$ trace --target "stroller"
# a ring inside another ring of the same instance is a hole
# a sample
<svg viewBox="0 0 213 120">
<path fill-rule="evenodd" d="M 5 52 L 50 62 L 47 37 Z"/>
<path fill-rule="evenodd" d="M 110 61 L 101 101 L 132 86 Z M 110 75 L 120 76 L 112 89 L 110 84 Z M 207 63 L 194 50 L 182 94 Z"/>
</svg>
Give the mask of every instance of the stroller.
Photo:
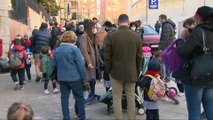
<svg viewBox="0 0 213 120">
<path fill-rule="evenodd" d="M 0 73 L 5 73 L 10 72 L 10 66 L 9 61 L 5 60 L 0 60 Z"/>
<path fill-rule="evenodd" d="M 99 102 L 101 102 L 107 104 L 107 111 L 108 115 L 110 115 L 112 108 L 113 103 L 112 90 L 107 91 L 104 95 L 103 95 L 100 97 Z M 143 115 L 145 113 L 145 109 L 144 108 L 143 103 L 140 97 L 135 93 L 135 98 L 136 108 L 138 108 L 138 113 L 139 115 Z M 122 109 L 127 109 L 127 99 L 125 95 L 125 93 L 123 93 L 122 98 Z"/>
</svg>

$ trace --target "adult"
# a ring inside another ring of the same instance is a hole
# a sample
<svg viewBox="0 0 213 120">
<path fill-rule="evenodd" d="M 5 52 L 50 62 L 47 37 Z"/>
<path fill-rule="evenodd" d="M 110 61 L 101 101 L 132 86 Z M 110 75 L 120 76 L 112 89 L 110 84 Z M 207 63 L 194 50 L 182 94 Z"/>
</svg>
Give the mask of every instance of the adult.
<svg viewBox="0 0 213 120">
<path fill-rule="evenodd" d="M 60 30 L 58 26 L 58 23 L 57 22 L 53 23 L 55 24 L 51 23 L 52 27 L 51 25 L 52 28 L 50 34 L 51 32 L 52 39 L 50 43 L 51 50 L 54 49 L 54 48 L 56 44 L 57 40 L 59 40 L 60 36 L 59 37 L 60 33 Z"/>
<path fill-rule="evenodd" d="M 154 26 L 156 31 L 159 33 L 160 31 L 161 25 L 159 21 L 158 20 L 155 24 L 155 26 Z"/>
<path fill-rule="evenodd" d="M 58 79 L 60 82 L 61 102 L 63 117 L 64 120 L 69 120 L 71 119 L 69 109 L 69 99 L 70 91 L 72 90 L 76 103 L 77 111 L 79 120 L 85 120 L 85 110 L 83 94 L 83 88 L 82 84 L 86 79 L 87 81 L 87 76 L 85 68 L 83 62 L 81 53 L 79 49 L 74 45 L 76 41 L 77 38 L 74 32 L 70 31 L 66 31 L 62 36 L 61 41 L 61 45 L 57 48 L 55 52 L 51 63 L 52 67 L 56 67 L 57 71 L 57 75 Z"/>
<path fill-rule="evenodd" d="M 92 17 L 92 22 L 93 22 L 97 29 L 97 31 L 100 31 L 101 29 L 101 25 L 98 21 L 98 19 L 94 17 L 93 19 Z"/>
<path fill-rule="evenodd" d="M 49 46 L 50 48 L 50 44 L 49 44 L 52 39 L 51 35 L 47 30 L 48 26 L 47 23 L 41 23 L 40 29 L 39 30 L 35 36 L 34 34 L 33 46 L 34 44 L 34 50 L 35 64 L 36 78 L 36 82 L 39 82 L 41 78 L 41 71 L 39 67 L 40 60 L 40 56 L 41 48 L 45 46 Z"/>
<path fill-rule="evenodd" d="M 213 9 L 207 6 L 203 6 L 199 8 L 195 14 L 195 18 L 197 23 L 197 25 L 195 28 L 189 36 L 186 42 L 182 41 L 178 41 L 177 44 L 177 48 L 178 52 L 185 60 L 188 65 L 193 67 L 193 65 L 188 62 L 197 58 L 195 57 L 204 54 L 203 49 L 203 41 L 202 34 L 201 30 L 203 30 L 206 35 L 206 44 L 209 49 L 209 51 L 213 51 L 213 20 Z M 201 114 L 201 102 L 203 105 L 206 116 L 208 120 L 212 120 L 213 118 L 213 101 L 213 83 L 212 81 L 208 81 L 201 79 L 192 79 L 188 73 L 192 73 L 190 69 L 188 69 L 188 72 L 184 72 L 182 75 L 183 79 L 182 80 L 183 84 L 184 82 L 186 100 L 187 104 L 188 114 L 188 119 L 191 120 L 196 120 L 201 119 L 200 112 Z"/>
<path fill-rule="evenodd" d="M 186 39 L 190 36 L 189 35 L 195 27 L 196 25 L 195 19 L 193 18 L 189 18 L 185 20 L 183 24 L 184 29 L 183 30 L 181 34 L 181 38 L 182 37 Z"/>
<path fill-rule="evenodd" d="M 163 14 L 162 13 L 159 17 L 159 21 L 161 22 L 162 26 L 162 30 L 159 44 L 159 48 L 162 50 L 164 50 L 166 48 L 174 41 L 175 37 L 175 29 L 176 25 L 169 19 L 167 19 L 167 16 Z M 161 65 L 163 66 L 163 70 L 164 72 L 162 76 L 163 77 L 165 77 L 167 79 L 171 79 L 171 71 L 164 65 L 166 64 Z"/>
<path fill-rule="evenodd" d="M 112 86 L 114 115 L 116 119 L 122 120 L 122 111 L 121 102 L 123 90 L 124 90 L 127 98 L 127 115 L 129 119 L 134 120 L 136 119 L 135 102 L 135 84 L 138 80 L 140 69 L 142 54 L 141 47 L 142 47 L 141 43 L 142 41 L 139 35 L 128 28 L 129 26 L 129 17 L 125 14 L 121 14 L 118 19 L 118 22 L 119 26 L 118 30 L 109 34 L 107 38 L 107 43 L 105 51 L 105 63 L 107 72 L 110 73 L 110 78 Z"/>
<path fill-rule="evenodd" d="M 77 37 L 77 39 L 76 44 L 79 49 L 80 45 L 80 36 L 85 32 L 85 28 L 83 23 L 79 23 L 77 27 L 77 29 L 75 33 L 76 33 Z"/>
<path fill-rule="evenodd" d="M 110 21 L 106 21 L 103 25 L 103 27 L 107 33 L 108 32 L 111 30 L 112 23 Z"/>
<path fill-rule="evenodd" d="M 168 48 L 168 45 L 172 43 L 172 42 L 175 38 L 175 29 L 176 25 L 171 20 L 167 19 L 167 16 L 163 14 L 162 13 L 159 17 L 159 20 L 162 24 L 162 29 L 159 46 L 161 50 L 164 50 L 167 46 Z"/>
<path fill-rule="evenodd" d="M 102 60 L 101 59 L 98 51 L 98 47 L 95 41 L 95 37 L 94 30 L 93 26 L 94 26 L 93 22 L 90 20 L 85 20 L 84 23 L 85 27 L 85 31 L 84 34 L 81 35 L 80 40 L 80 49 L 84 58 L 86 68 L 88 76 L 87 82 L 88 81 L 90 83 L 91 91 L 90 96 L 94 97 L 95 95 L 95 88 L 96 80 L 95 82 L 96 74 L 96 68 L 99 68 L 99 64 Z"/>
<path fill-rule="evenodd" d="M 135 32 L 136 32 L 137 26 L 138 25 L 134 22 L 131 22 L 129 27 L 130 29 L 131 30 Z"/>
</svg>

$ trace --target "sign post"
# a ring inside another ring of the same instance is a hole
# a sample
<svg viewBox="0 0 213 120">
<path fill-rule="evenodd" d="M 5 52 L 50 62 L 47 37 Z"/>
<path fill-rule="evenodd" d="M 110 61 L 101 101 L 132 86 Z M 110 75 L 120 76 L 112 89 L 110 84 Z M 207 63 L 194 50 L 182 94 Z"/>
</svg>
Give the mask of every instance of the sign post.
<svg viewBox="0 0 213 120">
<path fill-rule="evenodd" d="M 159 4 L 158 0 L 146 0 L 146 24 L 148 24 L 148 8 L 151 9 L 158 9 L 158 4 Z"/>
<path fill-rule="evenodd" d="M 158 9 L 158 0 L 149 0 L 149 9 Z"/>
</svg>

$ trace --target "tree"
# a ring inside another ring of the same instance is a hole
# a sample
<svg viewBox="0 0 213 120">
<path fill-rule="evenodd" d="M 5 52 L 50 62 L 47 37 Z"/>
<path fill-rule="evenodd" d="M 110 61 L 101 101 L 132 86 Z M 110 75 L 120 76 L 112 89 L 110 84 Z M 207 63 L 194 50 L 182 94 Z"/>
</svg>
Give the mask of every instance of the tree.
<svg viewBox="0 0 213 120">
<path fill-rule="evenodd" d="M 60 9 L 60 8 L 57 4 L 55 0 L 38 0 L 38 3 L 41 3 L 47 11 L 51 16 L 57 16 L 58 12 Z"/>
</svg>

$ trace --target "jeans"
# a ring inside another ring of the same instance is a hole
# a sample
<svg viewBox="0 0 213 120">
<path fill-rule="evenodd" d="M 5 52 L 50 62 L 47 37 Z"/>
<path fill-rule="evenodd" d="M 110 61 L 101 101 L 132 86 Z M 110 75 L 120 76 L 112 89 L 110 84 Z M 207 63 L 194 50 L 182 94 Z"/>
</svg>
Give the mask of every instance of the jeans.
<svg viewBox="0 0 213 120">
<path fill-rule="evenodd" d="M 150 59 L 150 57 L 143 58 L 144 61 L 142 66 L 142 70 L 140 71 L 142 71 L 142 75 L 145 75 L 146 71 L 147 73 L 148 66 Z"/>
<path fill-rule="evenodd" d="M 146 109 L 146 120 L 159 120 L 159 110 L 158 109 L 154 110 Z"/>
<path fill-rule="evenodd" d="M 80 120 L 84 120 L 85 118 L 85 108 L 84 104 L 85 104 L 83 96 L 83 90 L 82 83 L 79 79 L 79 81 L 71 82 L 66 82 L 60 81 L 61 100 L 62 111 L 63 115 L 63 120 L 70 120 L 71 118 L 70 119 L 69 104 L 69 99 L 70 91 L 72 90 L 76 103 L 77 109 L 78 117 Z"/>
<path fill-rule="evenodd" d="M 23 83 L 25 79 L 25 69 L 23 68 L 24 69 L 11 70 L 11 75 L 12 79 L 14 82 L 18 82 L 19 81 L 19 85 L 23 85 Z M 17 78 L 17 73 L 18 75 L 19 80 Z"/>
<path fill-rule="evenodd" d="M 208 120 L 213 120 L 213 90 L 213 86 L 202 86 L 188 85 L 184 85 L 185 89 L 186 100 L 187 104 L 188 114 L 188 119 L 191 120 L 200 120 L 201 118 L 201 103 L 203 104 L 204 110 L 205 113 Z"/>
</svg>

